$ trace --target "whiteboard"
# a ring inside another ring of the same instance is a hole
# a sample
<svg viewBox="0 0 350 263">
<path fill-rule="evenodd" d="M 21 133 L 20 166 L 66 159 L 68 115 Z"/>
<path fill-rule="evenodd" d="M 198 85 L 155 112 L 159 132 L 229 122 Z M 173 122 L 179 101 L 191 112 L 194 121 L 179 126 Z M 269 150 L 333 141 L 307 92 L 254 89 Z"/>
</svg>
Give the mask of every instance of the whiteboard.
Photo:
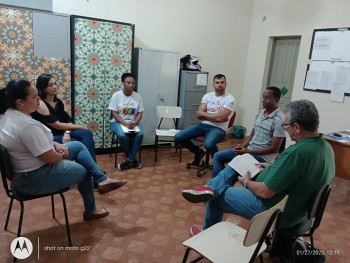
<svg viewBox="0 0 350 263">
<path fill-rule="evenodd" d="M 327 29 L 314 29 L 310 51 L 309 60 L 305 77 L 304 90 L 318 91 L 330 93 L 331 91 L 338 90 L 342 90 L 346 95 L 350 96 L 350 28 L 331 28 Z"/>
</svg>

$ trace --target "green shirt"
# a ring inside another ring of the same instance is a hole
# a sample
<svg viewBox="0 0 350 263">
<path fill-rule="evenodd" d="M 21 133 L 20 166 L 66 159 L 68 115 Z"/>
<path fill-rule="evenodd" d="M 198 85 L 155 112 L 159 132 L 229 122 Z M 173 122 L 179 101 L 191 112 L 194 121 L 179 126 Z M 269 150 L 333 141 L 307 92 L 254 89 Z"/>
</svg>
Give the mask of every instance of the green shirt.
<svg viewBox="0 0 350 263">
<path fill-rule="evenodd" d="M 290 195 L 282 218 L 281 227 L 291 227 L 302 221 L 305 216 L 315 193 L 319 190 L 332 179 L 335 173 L 335 169 L 334 154 L 330 144 L 323 139 L 323 135 L 316 136 L 304 139 L 289 147 L 280 154 L 273 164 L 263 170 L 256 180 L 258 182 L 264 182 L 268 188 L 277 193 L 275 196 L 269 199 L 262 199 L 263 204 L 268 208 L 272 207 L 282 199 L 286 195 Z"/>
</svg>

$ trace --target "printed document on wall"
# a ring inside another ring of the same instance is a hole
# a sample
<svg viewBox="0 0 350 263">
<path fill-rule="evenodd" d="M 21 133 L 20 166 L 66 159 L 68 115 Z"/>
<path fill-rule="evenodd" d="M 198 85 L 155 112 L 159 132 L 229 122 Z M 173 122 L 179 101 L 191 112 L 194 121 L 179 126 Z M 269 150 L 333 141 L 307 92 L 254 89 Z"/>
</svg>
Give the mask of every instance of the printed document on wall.
<svg viewBox="0 0 350 263">
<path fill-rule="evenodd" d="M 340 66 L 336 67 L 336 71 L 333 84 L 331 90 L 331 100 L 335 102 L 344 102 L 344 100 L 345 92 L 349 92 L 350 90 L 350 67 Z"/>
<path fill-rule="evenodd" d="M 197 74 L 197 78 L 196 83 L 197 86 L 207 86 L 207 74 Z"/>
</svg>

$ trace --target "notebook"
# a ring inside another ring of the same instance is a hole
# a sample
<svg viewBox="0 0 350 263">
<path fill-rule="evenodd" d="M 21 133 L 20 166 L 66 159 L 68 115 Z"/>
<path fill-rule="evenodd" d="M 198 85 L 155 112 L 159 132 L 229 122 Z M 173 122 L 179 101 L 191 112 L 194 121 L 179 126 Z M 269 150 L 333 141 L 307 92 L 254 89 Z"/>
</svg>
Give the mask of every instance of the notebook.
<svg viewBox="0 0 350 263">
<path fill-rule="evenodd" d="M 261 168 L 255 164 L 260 163 L 253 156 L 247 153 L 244 153 L 246 154 L 236 156 L 232 161 L 227 164 L 230 166 L 235 170 L 241 175 L 244 176 L 249 170 L 251 174 L 250 179 L 251 177 L 251 179 L 261 172 Z"/>
<path fill-rule="evenodd" d="M 136 126 L 132 129 L 130 129 L 123 125 L 121 125 L 122 128 L 124 133 L 137 133 L 139 132 L 139 128 Z"/>
</svg>

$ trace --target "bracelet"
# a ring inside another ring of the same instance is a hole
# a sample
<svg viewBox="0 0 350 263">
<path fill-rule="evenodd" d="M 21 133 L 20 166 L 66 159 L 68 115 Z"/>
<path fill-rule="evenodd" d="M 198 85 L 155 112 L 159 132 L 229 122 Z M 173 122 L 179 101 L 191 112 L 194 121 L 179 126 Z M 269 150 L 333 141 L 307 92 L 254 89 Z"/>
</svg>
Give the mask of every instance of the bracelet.
<svg viewBox="0 0 350 263">
<path fill-rule="evenodd" d="M 72 132 L 68 130 L 65 131 L 66 134 L 70 134 Z"/>
<path fill-rule="evenodd" d="M 250 179 L 245 179 L 243 183 L 243 186 L 246 188 L 248 188 L 247 183 L 249 180 Z"/>
</svg>

